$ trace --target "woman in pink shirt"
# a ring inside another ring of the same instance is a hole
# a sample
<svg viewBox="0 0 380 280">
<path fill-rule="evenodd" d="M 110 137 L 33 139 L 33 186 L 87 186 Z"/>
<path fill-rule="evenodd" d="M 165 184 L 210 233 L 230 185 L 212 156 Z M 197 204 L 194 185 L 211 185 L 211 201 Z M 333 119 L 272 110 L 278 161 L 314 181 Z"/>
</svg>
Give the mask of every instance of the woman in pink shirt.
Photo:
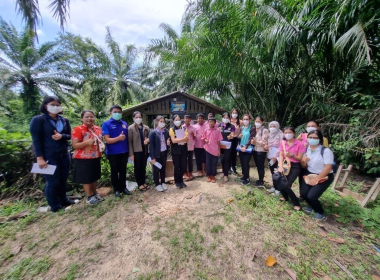
<svg viewBox="0 0 380 280">
<path fill-rule="evenodd" d="M 188 142 L 187 161 L 187 171 L 184 175 L 184 179 L 187 179 L 192 180 L 193 178 L 193 174 L 192 176 L 193 170 L 193 163 L 194 143 L 195 145 L 194 140 L 196 132 L 194 127 L 191 124 L 191 116 L 189 115 L 185 115 L 184 118 L 184 122 L 185 122 L 182 127 L 188 132 L 189 141 Z"/>
<path fill-rule="evenodd" d="M 218 158 L 220 155 L 220 142 L 223 138 L 221 133 L 219 129 L 215 125 L 217 120 L 213 117 L 210 117 L 208 121 L 209 127 L 203 132 L 202 138 L 205 142 L 204 148 L 206 152 L 206 173 L 208 177 L 207 182 L 216 183 L 216 177 L 215 179 L 217 168 Z"/>
<path fill-rule="evenodd" d="M 298 177 L 301 170 L 301 163 L 300 163 L 305 152 L 305 147 L 302 142 L 295 138 L 295 131 L 293 127 L 284 127 L 284 135 L 286 140 L 281 141 L 279 150 L 280 152 L 279 164 L 278 172 L 283 173 L 284 171 L 283 166 L 283 162 L 285 158 L 291 161 L 291 166 L 289 174 L 287 176 L 287 183 L 286 188 L 280 191 L 283 196 L 284 197 L 279 200 L 284 201 L 289 201 L 289 196 L 293 203 L 295 211 L 300 211 L 301 209 L 299 200 L 291 188 L 293 183 Z"/>
<path fill-rule="evenodd" d="M 203 133 L 205 129 L 209 127 L 209 126 L 205 124 L 204 120 L 204 116 L 202 113 L 198 113 L 200 114 L 197 114 L 197 124 L 193 125 L 193 126 L 195 130 L 194 147 L 194 151 L 196 162 L 198 174 L 196 175 L 201 176 L 205 176 L 206 174 L 206 156 L 204 146 L 204 141 L 202 138 Z"/>
</svg>

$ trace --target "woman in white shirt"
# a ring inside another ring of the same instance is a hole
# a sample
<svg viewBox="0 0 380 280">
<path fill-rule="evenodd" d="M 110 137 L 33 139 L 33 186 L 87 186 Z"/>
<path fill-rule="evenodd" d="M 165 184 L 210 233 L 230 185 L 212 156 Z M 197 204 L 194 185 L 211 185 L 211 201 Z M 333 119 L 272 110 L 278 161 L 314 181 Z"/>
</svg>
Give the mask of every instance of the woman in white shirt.
<svg viewBox="0 0 380 280">
<path fill-rule="evenodd" d="M 302 166 L 307 169 L 305 176 L 311 174 L 318 175 L 308 180 L 308 184 L 303 178 L 301 185 L 300 194 L 311 207 L 307 207 L 303 208 L 306 213 L 310 213 L 314 210 L 314 214 L 313 218 L 317 220 L 323 220 L 326 218 L 321 204 L 318 199 L 330 185 L 333 182 L 334 178 L 332 166 L 334 161 L 334 156 L 331 150 L 323 146 L 323 135 L 319 130 L 315 130 L 308 133 L 307 140 L 309 145 L 305 154 L 301 162 Z"/>
</svg>

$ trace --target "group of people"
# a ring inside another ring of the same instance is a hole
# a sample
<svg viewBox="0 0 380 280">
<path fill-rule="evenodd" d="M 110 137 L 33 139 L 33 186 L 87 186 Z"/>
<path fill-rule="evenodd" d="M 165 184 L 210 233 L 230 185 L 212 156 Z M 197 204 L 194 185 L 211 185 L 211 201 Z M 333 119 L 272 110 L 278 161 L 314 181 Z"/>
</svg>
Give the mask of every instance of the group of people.
<svg viewBox="0 0 380 280">
<path fill-rule="evenodd" d="M 147 191 L 150 187 L 146 182 L 146 166 L 148 161 L 152 164 L 155 189 L 160 192 L 167 190 L 165 179 L 169 145 L 174 167 L 174 185 L 179 189 L 187 187 L 183 179 L 193 179 L 193 156 L 195 159 L 198 177 L 207 175 L 207 182 L 213 183 L 217 181 L 217 164 L 221 162 L 223 173 L 220 179 L 227 183 L 230 174 L 237 175 L 236 164 L 238 153 L 242 170 L 241 185 L 250 185 L 250 162 L 252 156 L 258 172 L 258 179 L 255 186 L 264 186 L 265 165 L 267 161 L 272 175 L 276 172 L 286 176 L 286 187 L 277 190 L 273 188 L 268 191 L 282 195 L 280 201 L 292 201 L 295 211 L 301 211 L 300 201 L 305 200 L 309 206 L 302 209 L 307 213 L 314 212 L 314 218 L 320 220 L 326 218 L 319 198 L 333 181 L 332 167 L 334 156 L 320 130 L 317 121 L 311 121 L 307 124 L 306 131 L 297 137 L 293 127 L 285 127 L 282 131 L 278 122 L 270 121 L 268 129 L 264 125 L 264 119 L 258 115 L 252 124 L 250 114 L 240 115 L 237 109 L 223 113 L 221 123 L 216 122 L 215 113 L 209 113 L 206 119 L 202 112 L 198 114 L 194 125 L 190 115 L 185 115 L 182 122 L 180 115 L 173 115 L 170 129 L 167 129 L 167 122 L 163 116 L 156 116 L 153 129 L 142 123 L 143 117 L 142 113 L 137 111 L 133 113 L 133 124 L 129 125 L 122 119 L 122 108 L 114 104 L 110 109 L 110 119 L 104 122 L 101 127 L 95 125 L 95 114 L 90 110 L 86 110 L 81 113 L 82 124 L 71 130 L 69 121 L 62 116 L 62 108 L 60 100 L 53 96 L 46 96 L 40 107 L 41 115 L 34 117 L 30 124 L 30 131 L 32 136 L 35 155 L 40 168 L 46 168 L 48 164 L 56 166 L 55 174 L 51 175 L 44 175 L 46 182 L 45 195 L 53 213 L 75 203 L 66 196 L 66 184 L 69 173 L 71 157 L 68 150 L 68 140 L 72 141 L 74 165 L 73 178 L 74 183 L 82 184 L 87 196 L 86 203 L 93 205 L 105 200 L 96 191 L 98 180 L 101 176 L 101 157 L 104 150 L 110 164 L 111 172 L 111 181 L 115 196 L 132 194 L 126 187 L 126 169 L 128 158 L 133 162 L 135 178 L 140 191 Z M 298 177 L 300 189 L 298 198 L 292 189 L 293 183 Z M 308 180 L 304 179 L 310 174 L 315 174 Z"/>
</svg>

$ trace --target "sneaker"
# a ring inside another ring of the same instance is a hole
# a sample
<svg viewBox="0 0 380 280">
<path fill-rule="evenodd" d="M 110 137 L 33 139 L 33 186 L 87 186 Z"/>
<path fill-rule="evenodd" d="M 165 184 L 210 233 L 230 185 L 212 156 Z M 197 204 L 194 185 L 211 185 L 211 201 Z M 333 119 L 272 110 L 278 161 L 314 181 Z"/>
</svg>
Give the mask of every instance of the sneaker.
<svg viewBox="0 0 380 280">
<path fill-rule="evenodd" d="M 162 185 L 159 185 L 155 187 L 157 191 L 162 192 L 164 191 L 162 187 Z"/>
<path fill-rule="evenodd" d="M 115 197 L 120 197 L 121 195 L 122 194 L 118 191 L 115 191 Z"/>
<path fill-rule="evenodd" d="M 241 181 L 245 181 L 245 177 L 243 176 L 239 178 Z"/>
<path fill-rule="evenodd" d="M 259 187 L 263 187 L 264 186 L 264 182 L 259 180 L 258 179 L 255 183 L 255 186 Z"/>
<path fill-rule="evenodd" d="M 68 200 L 60 206 L 65 207 L 70 206 L 76 204 L 74 200 L 68 199 Z"/>
<path fill-rule="evenodd" d="M 104 201 L 104 198 L 97 193 L 95 196 L 95 198 L 99 201 Z"/>
<path fill-rule="evenodd" d="M 91 205 L 95 205 L 99 203 L 99 202 L 96 197 L 95 195 L 92 196 L 87 198 L 86 203 Z"/>
<path fill-rule="evenodd" d="M 181 184 L 181 188 L 183 188 L 187 187 L 187 186 L 183 181 Z"/>
<path fill-rule="evenodd" d="M 236 175 L 237 175 L 237 173 L 236 168 L 231 168 L 231 171 L 230 169 L 231 174 Z"/>
<path fill-rule="evenodd" d="M 326 218 L 326 216 L 322 214 L 316 213 L 315 213 L 312 218 L 319 221 L 324 221 Z"/>
<path fill-rule="evenodd" d="M 126 195 L 132 195 L 132 194 L 126 187 L 122 192 Z"/>
<path fill-rule="evenodd" d="M 245 185 L 250 185 L 250 181 L 251 180 L 247 179 L 241 182 L 243 183 L 240 184 Z"/>
<path fill-rule="evenodd" d="M 312 213 L 313 209 L 310 207 L 304 207 L 303 209 L 305 213 L 310 214 Z"/>
<path fill-rule="evenodd" d="M 274 195 L 277 196 L 281 195 L 281 192 L 277 190 L 275 190 Z"/>
<path fill-rule="evenodd" d="M 167 185 L 164 183 L 162 183 L 161 186 L 164 191 L 168 189 Z"/>
<path fill-rule="evenodd" d="M 179 183 L 175 183 L 177 189 L 180 189 L 184 187 Z"/>
<path fill-rule="evenodd" d="M 273 187 L 271 189 L 267 190 L 269 193 L 273 193 L 277 190 Z"/>
</svg>

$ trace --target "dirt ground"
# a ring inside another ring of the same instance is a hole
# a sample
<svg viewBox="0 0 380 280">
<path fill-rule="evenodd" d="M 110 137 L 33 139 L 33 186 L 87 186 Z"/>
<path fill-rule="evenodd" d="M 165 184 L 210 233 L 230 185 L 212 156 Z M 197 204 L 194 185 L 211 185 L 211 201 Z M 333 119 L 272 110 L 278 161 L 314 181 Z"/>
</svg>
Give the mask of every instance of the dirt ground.
<svg viewBox="0 0 380 280">
<path fill-rule="evenodd" d="M 16 279 L 102 279 L 106 280 L 119 279 L 292 279 L 287 269 L 291 268 L 300 275 L 299 279 L 332 279 L 323 277 L 331 276 L 335 279 L 346 279 L 347 275 L 331 262 L 330 256 L 349 256 L 353 253 L 351 246 L 344 252 L 339 251 L 339 244 L 322 240 L 324 235 L 320 234 L 321 230 L 333 236 L 351 238 L 354 244 L 359 240 L 331 218 L 322 227 L 302 213 L 294 213 L 290 205 L 281 205 L 277 198 L 262 189 L 255 189 L 252 202 L 258 211 L 252 211 L 249 200 L 242 204 L 235 198 L 240 195 L 244 196 L 252 187 L 248 188 L 241 186 L 236 176 L 230 176 L 230 181 L 224 185 L 221 178 L 215 183 L 207 183 L 205 177 L 187 182 L 188 188 L 177 190 L 174 185 L 168 185 L 169 189 L 161 193 L 152 188 L 146 192 L 136 192 L 131 196 L 117 199 L 110 193 L 102 204 L 94 207 L 88 206 L 84 201 L 62 214 L 47 213 L 38 215 L 35 221 L 26 226 L 25 230 L 17 231 L 11 241 L 7 239 L 1 247 L 9 250 L 15 247 L 20 247 L 21 251 L 3 263 L 0 272 L 4 274 L 19 261 L 30 256 L 35 260 L 46 257 L 50 267 L 45 273 Z M 359 255 L 343 262 L 350 269 L 363 257 Z M 278 261 L 274 267 L 268 267 L 265 263 L 268 256 L 272 256 Z M 379 267 L 372 264 L 372 274 L 379 273 Z M 318 254 L 318 262 L 313 263 L 314 254 Z M 255 179 L 255 172 L 252 168 L 251 173 Z M 265 200 L 266 206 L 259 204 Z M 268 172 L 265 178 L 271 178 Z M 314 241 L 318 243 L 312 248 Z M 373 253 L 367 250 L 367 254 Z"/>
</svg>

